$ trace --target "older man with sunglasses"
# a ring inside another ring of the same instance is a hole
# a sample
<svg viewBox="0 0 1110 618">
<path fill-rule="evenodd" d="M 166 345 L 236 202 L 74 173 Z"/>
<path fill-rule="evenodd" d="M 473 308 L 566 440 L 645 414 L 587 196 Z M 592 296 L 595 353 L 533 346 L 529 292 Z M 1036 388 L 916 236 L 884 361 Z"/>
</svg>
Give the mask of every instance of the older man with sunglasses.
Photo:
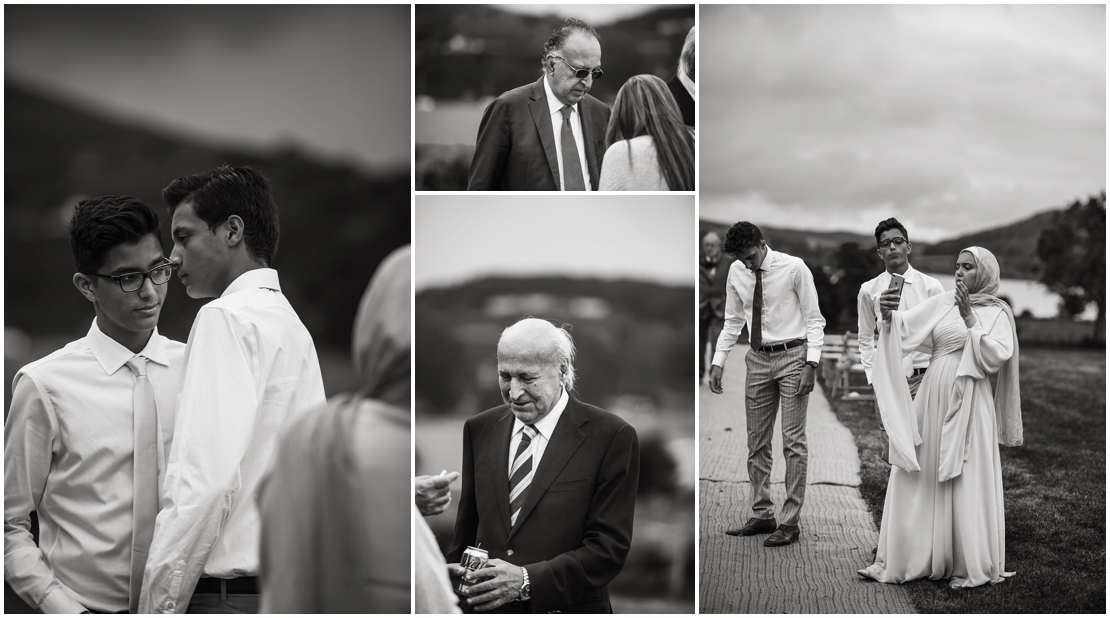
<svg viewBox="0 0 1110 618">
<path fill-rule="evenodd" d="M 575 19 L 568 19 L 546 42 L 542 59 L 544 75 L 534 83 L 504 93 L 486 108 L 479 129 L 476 146 L 470 169 L 468 190 L 483 191 L 596 191 L 605 147 L 604 142 L 610 111 L 605 104 L 587 94 L 595 80 L 602 76 L 600 42 L 596 31 L 586 23 Z"/>
</svg>

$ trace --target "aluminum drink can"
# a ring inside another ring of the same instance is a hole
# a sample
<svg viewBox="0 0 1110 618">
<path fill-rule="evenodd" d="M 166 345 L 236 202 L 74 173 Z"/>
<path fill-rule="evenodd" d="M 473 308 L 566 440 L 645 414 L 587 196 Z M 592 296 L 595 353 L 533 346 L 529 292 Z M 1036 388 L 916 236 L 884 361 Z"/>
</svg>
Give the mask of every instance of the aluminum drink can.
<svg viewBox="0 0 1110 618">
<path fill-rule="evenodd" d="M 474 571 L 485 567 L 488 561 L 488 552 L 483 549 L 475 547 L 468 547 L 465 551 L 460 561 L 460 565 L 470 571 Z M 456 585 L 456 590 L 461 593 L 465 593 L 468 587 L 465 582 L 461 581 Z"/>
</svg>

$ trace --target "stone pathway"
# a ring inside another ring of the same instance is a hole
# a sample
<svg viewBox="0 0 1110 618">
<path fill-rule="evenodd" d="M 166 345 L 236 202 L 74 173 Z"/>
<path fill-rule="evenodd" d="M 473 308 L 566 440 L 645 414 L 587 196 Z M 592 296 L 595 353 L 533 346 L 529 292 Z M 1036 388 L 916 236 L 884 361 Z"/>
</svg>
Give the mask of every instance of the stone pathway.
<svg viewBox="0 0 1110 618">
<path fill-rule="evenodd" d="M 767 535 L 732 537 L 723 532 L 741 526 L 751 516 L 744 407 L 745 357 L 749 346 L 739 343 L 730 354 L 724 377 L 724 395 L 714 395 L 705 384 L 699 388 L 700 406 L 700 612 L 705 613 L 913 613 L 913 609 L 902 587 L 860 579 L 855 570 L 871 564 L 879 535 L 859 492 L 859 455 L 850 431 L 837 420 L 819 386 L 810 396 L 807 432 L 809 459 L 806 496 L 801 515 L 801 535 L 799 541 L 787 547 L 765 548 L 762 544 Z M 773 443 L 772 499 L 779 509 L 785 498 L 781 424 L 776 421 Z"/>
</svg>

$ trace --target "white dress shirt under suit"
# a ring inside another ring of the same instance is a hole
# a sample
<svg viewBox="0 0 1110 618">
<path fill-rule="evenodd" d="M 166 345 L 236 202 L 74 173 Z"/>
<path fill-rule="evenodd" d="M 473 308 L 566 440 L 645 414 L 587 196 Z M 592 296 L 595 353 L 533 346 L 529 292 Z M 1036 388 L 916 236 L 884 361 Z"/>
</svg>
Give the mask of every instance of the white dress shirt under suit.
<svg viewBox="0 0 1110 618">
<path fill-rule="evenodd" d="M 319 363 L 311 336 L 281 292 L 276 270 L 265 268 L 242 273 L 219 298 L 202 307 L 193 323 L 185 354 L 185 376 L 179 400 L 174 444 L 169 459 L 161 512 L 157 519 L 142 589 L 140 613 L 184 613 L 196 584 L 202 575 L 225 579 L 258 575 L 260 524 L 254 496 L 260 479 L 269 464 L 283 420 L 298 412 L 323 407 L 326 402 Z"/>
<path fill-rule="evenodd" d="M 554 94 L 545 75 L 543 80 L 554 136 L 554 142 L 556 150 L 560 174 L 559 181 L 560 190 L 565 190 L 563 182 L 563 156 L 561 138 L 561 129 L 563 121 L 561 109 L 566 105 L 558 100 Z M 591 191 L 589 168 L 586 157 L 584 140 L 578 102 L 572 106 L 572 112 L 570 116 L 570 123 L 580 161 L 584 183 L 586 191 Z"/>
<path fill-rule="evenodd" d="M 885 271 L 879 275 L 863 284 L 857 297 L 859 346 L 862 363 L 864 367 L 868 383 L 871 383 L 875 352 L 874 339 L 877 321 L 877 316 L 881 315 L 879 296 L 889 287 L 891 276 L 889 272 Z M 899 304 L 899 310 L 906 310 L 914 307 L 926 299 L 944 292 L 943 286 L 938 280 L 908 266 Z M 903 366 L 908 378 L 914 368 L 928 368 L 930 354 L 916 350 L 903 358 Z"/>
<path fill-rule="evenodd" d="M 763 298 L 761 330 L 764 346 L 783 343 L 798 339 L 807 339 L 806 360 L 815 362 L 819 361 L 823 343 L 823 332 L 825 321 L 820 312 L 812 274 L 801 259 L 768 248 L 766 256 L 759 268 L 762 272 Z M 718 340 L 712 364 L 722 367 L 745 323 L 751 325 L 756 276 L 738 259 L 730 267 L 727 282 L 724 326 Z"/>
<path fill-rule="evenodd" d="M 560 417 L 569 400 L 567 391 L 563 389 L 560 398 L 549 414 L 539 421 L 533 424 L 533 428 L 537 430 L 537 435 L 532 438 L 532 466 L 533 474 L 538 468 L 547 444 L 550 440 Z M 523 430 L 525 423 L 516 418 L 514 422 L 512 434 L 510 442 L 508 467 L 510 478 L 515 455 L 522 438 Z"/>
<path fill-rule="evenodd" d="M 102 332 L 94 321 L 86 336 L 21 369 L 14 378 L 12 403 L 5 425 L 4 473 L 5 477 L 5 579 L 20 597 L 45 613 L 79 613 L 87 609 L 110 613 L 128 611 L 132 535 L 134 375 L 125 365 L 135 354 Z M 159 415 L 164 453 L 169 451 L 173 435 L 175 406 L 184 364 L 185 344 L 160 336 L 156 329 L 139 355 L 145 357 Z M 40 535 L 38 547 L 31 536 L 29 514 L 38 511 Z"/>
</svg>

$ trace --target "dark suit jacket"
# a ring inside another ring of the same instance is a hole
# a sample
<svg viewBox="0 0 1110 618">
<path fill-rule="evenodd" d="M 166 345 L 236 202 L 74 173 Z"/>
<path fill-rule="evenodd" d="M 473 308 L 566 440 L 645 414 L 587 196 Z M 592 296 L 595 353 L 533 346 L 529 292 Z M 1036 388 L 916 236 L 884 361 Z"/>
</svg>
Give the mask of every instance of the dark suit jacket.
<svg viewBox="0 0 1110 618">
<path fill-rule="evenodd" d="M 515 526 L 510 526 L 508 487 L 509 447 L 514 416 L 508 406 L 500 406 L 472 417 L 464 425 L 462 483 L 453 545 L 446 561 L 457 563 L 466 547 L 480 545 L 494 558 L 528 568 L 531 585 L 531 601 L 509 603 L 501 608 L 504 613 L 542 613 L 556 611 L 571 613 L 612 613 L 607 584 L 621 571 L 630 546 L 639 472 L 638 440 L 634 429 L 615 415 L 571 398 L 556 426 L 529 487 Z"/>
<path fill-rule="evenodd" d="M 681 82 L 676 74 L 667 84 L 678 105 L 682 115 L 684 124 L 690 127 L 695 127 L 695 103 L 689 93 Z"/>
<path fill-rule="evenodd" d="M 504 93 L 487 107 L 480 123 L 475 151 L 471 164 L 467 189 L 477 191 L 511 190 L 518 191 L 558 191 L 560 175 L 555 143 L 558 127 L 553 128 L 542 77 L 536 82 Z M 587 94 L 578 103 L 584 139 L 584 147 L 592 189 L 598 190 L 601 163 L 605 150 L 604 142 L 610 111 L 605 104 Z"/>
<path fill-rule="evenodd" d="M 735 259 L 722 252 L 714 274 L 710 276 L 710 266 L 701 255 L 699 262 L 699 320 L 709 320 L 715 317 L 723 322 L 726 297 L 726 287 L 729 270 Z"/>
</svg>

